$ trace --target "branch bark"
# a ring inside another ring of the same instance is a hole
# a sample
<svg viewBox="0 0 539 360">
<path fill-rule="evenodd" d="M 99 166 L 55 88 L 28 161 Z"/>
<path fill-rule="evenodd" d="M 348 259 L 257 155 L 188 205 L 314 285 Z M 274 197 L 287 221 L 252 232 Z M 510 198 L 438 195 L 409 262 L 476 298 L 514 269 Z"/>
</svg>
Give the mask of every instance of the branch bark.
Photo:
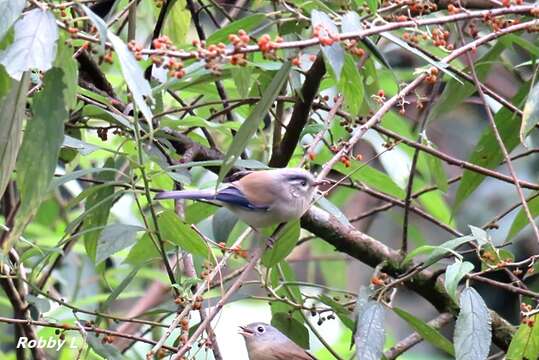
<svg viewBox="0 0 539 360">
<path fill-rule="evenodd" d="M 293 154 L 295 148 L 300 138 L 301 133 L 308 120 L 314 99 L 318 91 L 320 83 L 326 71 L 323 57 L 320 53 L 307 73 L 301 92 L 301 97 L 299 97 L 294 106 L 290 121 L 288 123 L 286 132 L 280 144 L 274 153 L 273 153 L 269 162 L 269 166 L 274 167 L 283 167 L 287 165 Z"/>
<path fill-rule="evenodd" d="M 412 265 L 404 267 L 400 265 L 403 258 L 399 252 L 388 247 L 379 241 L 359 231 L 351 225 L 345 225 L 326 212 L 317 208 L 311 208 L 303 217 L 301 221 L 302 227 L 331 244 L 339 251 L 343 252 L 374 268 L 379 264 L 384 263 L 382 270 L 392 276 L 397 277 L 405 273 Z M 404 284 L 408 289 L 413 291 L 427 300 L 441 313 L 448 312 L 454 315 L 458 314 L 459 308 L 445 291 L 442 279 L 431 271 L 424 270 L 409 278 Z M 509 322 L 495 312 L 491 311 L 493 342 L 503 350 L 507 350 L 515 330 Z"/>
</svg>

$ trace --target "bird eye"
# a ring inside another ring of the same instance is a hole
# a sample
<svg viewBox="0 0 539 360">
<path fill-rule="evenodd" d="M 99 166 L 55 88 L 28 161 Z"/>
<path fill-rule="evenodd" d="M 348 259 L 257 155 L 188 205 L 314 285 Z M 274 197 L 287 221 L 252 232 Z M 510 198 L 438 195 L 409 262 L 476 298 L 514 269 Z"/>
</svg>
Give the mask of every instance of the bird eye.
<svg viewBox="0 0 539 360">
<path fill-rule="evenodd" d="M 259 333 L 264 333 L 265 330 L 263 326 L 259 326 L 258 325 L 257 330 Z"/>
<path fill-rule="evenodd" d="M 303 187 L 307 185 L 307 181 L 306 180 L 302 180 L 300 184 L 302 185 L 300 186 L 304 186 Z"/>
</svg>

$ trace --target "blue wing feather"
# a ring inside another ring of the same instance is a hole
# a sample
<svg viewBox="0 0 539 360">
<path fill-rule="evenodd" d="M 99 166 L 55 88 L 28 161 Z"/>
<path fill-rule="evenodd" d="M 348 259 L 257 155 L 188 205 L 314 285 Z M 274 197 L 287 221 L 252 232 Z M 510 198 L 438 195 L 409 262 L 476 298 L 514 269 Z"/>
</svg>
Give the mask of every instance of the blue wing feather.
<svg viewBox="0 0 539 360">
<path fill-rule="evenodd" d="M 223 189 L 218 192 L 215 196 L 215 200 L 221 201 L 221 202 L 253 210 L 268 210 L 268 206 L 262 206 L 256 205 L 250 202 L 242 192 L 237 188 L 233 186 L 228 187 Z"/>
</svg>

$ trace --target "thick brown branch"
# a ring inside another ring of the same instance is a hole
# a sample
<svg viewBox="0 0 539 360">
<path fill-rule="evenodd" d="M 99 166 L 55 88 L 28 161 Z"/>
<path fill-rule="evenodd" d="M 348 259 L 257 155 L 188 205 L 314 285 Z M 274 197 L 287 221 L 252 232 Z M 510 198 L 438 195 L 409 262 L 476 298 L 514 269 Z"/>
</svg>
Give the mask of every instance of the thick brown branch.
<svg viewBox="0 0 539 360">
<path fill-rule="evenodd" d="M 272 167 L 282 167 L 286 166 L 291 157 L 298 142 L 302 131 L 308 120 L 314 98 L 318 92 L 320 83 L 326 71 L 323 57 L 320 53 L 317 58 L 307 73 L 305 79 L 301 92 L 301 96 L 297 99 L 285 134 L 277 150 L 273 154 L 268 164 Z"/>
<path fill-rule="evenodd" d="M 409 267 L 401 266 L 402 257 L 399 252 L 390 248 L 373 238 L 359 231 L 350 225 L 345 225 L 329 214 L 317 208 L 312 208 L 303 216 L 301 224 L 304 228 L 333 245 L 337 250 L 345 253 L 372 267 L 384 263 L 382 270 L 394 277 L 404 274 Z M 420 295 L 428 301 L 440 312 L 448 312 L 457 316 L 459 308 L 445 291 L 442 279 L 436 276 L 430 270 L 423 270 L 403 283 L 406 287 Z M 515 331 L 512 325 L 495 312 L 491 311 L 493 338 L 494 343 L 502 349 L 507 349 Z"/>
</svg>

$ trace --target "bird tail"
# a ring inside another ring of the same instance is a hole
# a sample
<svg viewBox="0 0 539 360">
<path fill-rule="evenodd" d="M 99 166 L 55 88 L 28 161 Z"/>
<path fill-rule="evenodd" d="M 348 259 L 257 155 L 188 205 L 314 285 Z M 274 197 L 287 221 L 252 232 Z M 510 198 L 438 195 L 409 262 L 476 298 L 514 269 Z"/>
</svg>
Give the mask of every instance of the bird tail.
<svg viewBox="0 0 539 360">
<path fill-rule="evenodd" d="M 171 191 L 161 192 L 155 195 L 155 200 L 168 199 L 177 199 L 175 200 L 181 199 L 204 200 L 208 200 L 210 201 L 215 200 L 215 192 L 210 191 L 188 190 L 183 190 L 179 191 Z"/>
</svg>

